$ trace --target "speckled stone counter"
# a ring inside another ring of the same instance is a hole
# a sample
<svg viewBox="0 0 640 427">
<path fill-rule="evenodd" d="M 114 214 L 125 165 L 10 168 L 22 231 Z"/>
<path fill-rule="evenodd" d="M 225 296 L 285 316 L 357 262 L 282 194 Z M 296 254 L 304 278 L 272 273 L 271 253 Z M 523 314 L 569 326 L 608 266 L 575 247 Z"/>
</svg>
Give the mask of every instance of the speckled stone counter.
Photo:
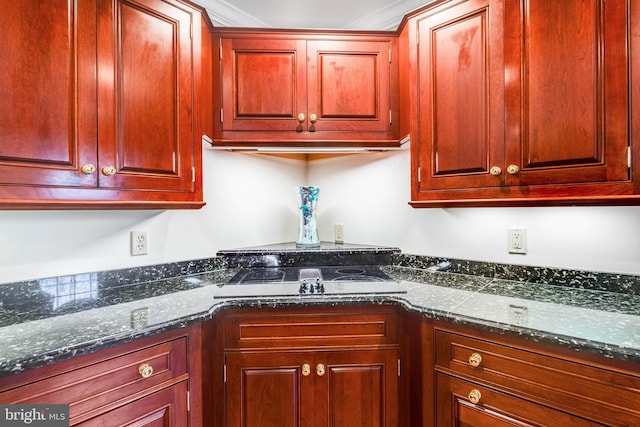
<svg viewBox="0 0 640 427">
<path fill-rule="evenodd" d="M 640 363 L 640 289 L 638 277 L 586 272 L 508 266 L 401 254 L 396 248 L 347 246 L 334 249 L 334 257 L 324 257 L 331 249 L 325 248 L 312 254 L 293 252 L 294 261 L 303 262 L 319 262 L 314 257 L 341 263 L 379 262 L 383 270 L 407 290 L 406 294 L 353 295 L 237 298 L 223 299 L 213 297 L 216 288 L 231 278 L 242 265 L 261 265 L 265 262 L 293 265 L 284 248 L 277 248 L 224 251 L 216 258 L 126 270 L 43 279 L 0 286 L 0 376 L 19 372 L 170 329 L 209 319 L 218 311 L 230 307 L 278 307 L 296 305 L 394 304 L 428 317 L 479 327 L 503 334 L 522 336 L 530 340 L 548 342 L 583 351 Z M 513 318 L 512 307 L 526 310 L 526 317 Z"/>
</svg>

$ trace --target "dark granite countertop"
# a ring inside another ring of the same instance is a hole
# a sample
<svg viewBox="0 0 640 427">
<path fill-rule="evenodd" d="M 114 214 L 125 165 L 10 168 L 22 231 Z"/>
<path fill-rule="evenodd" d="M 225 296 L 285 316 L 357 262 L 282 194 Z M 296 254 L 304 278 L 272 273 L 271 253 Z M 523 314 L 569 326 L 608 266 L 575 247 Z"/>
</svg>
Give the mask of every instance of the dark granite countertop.
<svg viewBox="0 0 640 427">
<path fill-rule="evenodd" d="M 12 374 L 170 329 L 209 319 L 219 310 L 230 307 L 274 307 L 298 305 L 397 304 L 425 316 L 560 345 L 578 350 L 640 363 L 640 281 L 638 277 L 547 269 L 508 268 L 497 265 L 400 254 L 397 248 L 347 246 L 335 248 L 338 257 L 331 260 L 346 265 L 364 264 L 374 260 L 369 255 L 376 253 L 383 258 L 382 269 L 407 290 L 407 294 L 396 294 L 228 298 L 214 298 L 215 289 L 234 275 L 243 266 L 264 266 L 264 262 L 291 265 L 284 250 L 274 257 L 273 248 L 261 254 L 259 248 L 239 251 L 223 251 L 215 258 L 119 271 L 71 276 L 0 285 L 0 376 Z M 296 253 L 297 261 L 312 261 L 308 254 Z M 541 283 L 521 280 L 535 274 Z M 609 281 L 613 290 L 601 289 Z M 525 315 L 514 316 L 514 310 Z M 325 248 L 316 255 L 326 254 Z"/>
</svg>

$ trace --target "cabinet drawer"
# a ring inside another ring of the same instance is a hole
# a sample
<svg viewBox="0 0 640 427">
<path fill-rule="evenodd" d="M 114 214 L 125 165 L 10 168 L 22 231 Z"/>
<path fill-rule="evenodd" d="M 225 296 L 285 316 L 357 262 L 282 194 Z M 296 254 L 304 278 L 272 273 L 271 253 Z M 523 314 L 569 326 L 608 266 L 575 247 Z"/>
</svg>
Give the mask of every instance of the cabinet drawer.
<svg viewBox="0 0 640 427">
<path fill-rule="evenodd" d="M 4 403 L 25 403 L 70 404 L 70 417 L 73 423 L 83 420 L 127 403 L 153 391 L 187 379 L 187 339 L 183 337 L 127 353 L 115 354 L 109 350 L 89 356 L 88 362 L 76 367 L 52 374 L 37 376 L 32 380 L 0 393 L 0 401 Z M 45 366 L 42 372 L 49 372 Z"/>
<path fill-rule="evenodd" d="M 238 310 L 230 313 L 224 318 L 225 349 L 327 347 L 351 347 L 377 345 L 390 345 L 394 346 L 398 344 L 398 316 L 393 310 L 376 307 L 375 311 L 371 309 L 350 310 L 328 309 L 300 310 L 280 310 L 276 313 L 247 310 Z"/>
<path fill-rule="evenodd" d="M 586 414 L 605 413 L 613 419 L 620 420 L 631 425 L 640 425 L 640 407 L 637 402 L 640 391 L 640 377 L 637 372 L 617 370 L 546 352 L 539 352 L 525 342 L 520 345 L 505 344 L 500 342 L 474 338 L 466 335 L 435 329 L 435 355 L 436 369 L 441 372 L 464 377 L 479 383 L 502 388 L 543 404 Z"/>
<path fill-rule="evenodd" d="M 526 401 L 514 396 L 484 387 L 443 374 L 436 374 L 437 396 L 436 414 L 438 426 L 489 426 L 493 427 L 526 426 L 559 426 L 592 427 L 602 426 L 601 423 L 588 420 L 541 405 Z M 477 399 L 476 403 L 470 400 Z"/>
</svg>

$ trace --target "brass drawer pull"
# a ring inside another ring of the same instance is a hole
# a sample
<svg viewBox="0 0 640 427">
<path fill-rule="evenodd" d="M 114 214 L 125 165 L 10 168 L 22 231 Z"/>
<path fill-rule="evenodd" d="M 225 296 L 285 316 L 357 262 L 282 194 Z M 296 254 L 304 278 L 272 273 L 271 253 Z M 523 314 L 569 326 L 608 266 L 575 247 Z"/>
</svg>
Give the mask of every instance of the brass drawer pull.
<svg viewBox="0 0 640 427">
<path fill-rule="evenodd" d="M 148 378 L 153 375 L 153 367 L 146 363 L 140 365 L 138 371 L 143 378 Z"/>
<path fill-rule="evenodd" d="M 324 376 L 325 374 L 325 366 L 322 364 L 318 364 L 316 368 L 316 372 L 318 376 Z"/>
<path fill-rule="evenodd" d="M 507 167 L 507 172 L 512 175 L 518 174 L 519 170 L 520 171 L 518 166 L 512 164 Z"/>
<path fill-rule="evenodd" d="M 310 365 L 308 364 L 303 364 L 302 367 L 302 375 L 305 376 L 309 376 L 310 374 Z"/>
<path fill-rule="evenodd" d="M 111 176 L 116 174 L 116 168 L 112 166 L 106 166 L 108 167 L 104 167 L 102 170 L 103 175 L 107 176 Z"/>
<path fill-rule="evenodd" d="M 482 396 L 480 391 L 476 389 L 474 389 L 469 392 L 468 397 L 469 401 L 474 404 L 478 404 L 480 401 Z"/>
<path fill-rule="evenodd" d="M 91 164 L 84 164 L 81 169 L 82 173 L 87 175 L 92 174 L 96 171 L 96 169 L 95 165 Z"/>
<path fill-rule="evenodd" d="M 475 353 L 474 351 L 474 353 L 470 355 L 468 360 L 470 365 L 473 367 L 477 367 L 481 364 L 482 360 L 482 356 L 478 353 Z"/>
</svg>

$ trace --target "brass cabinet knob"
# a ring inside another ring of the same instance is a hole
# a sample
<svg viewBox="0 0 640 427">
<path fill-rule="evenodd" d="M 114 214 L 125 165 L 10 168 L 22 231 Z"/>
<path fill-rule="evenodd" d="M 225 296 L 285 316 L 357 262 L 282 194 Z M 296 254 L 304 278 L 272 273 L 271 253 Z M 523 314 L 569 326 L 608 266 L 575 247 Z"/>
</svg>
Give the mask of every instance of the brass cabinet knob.
<svg viewBox="0 0 640 427">
<path fill-rule="evenodd" d="M 147 378 L 151 376 L 153 373 L 153 367 L 146 363 L 140 365 L 138 370 L 140 374 L 143 378 Z"/>
<path fill-rule="evenodd" d="M 309 117 L 309 119 L 311 123 L 315 123 L 316 122 L 318 118 L 316 114 L 311 114 Z"/>
<path fill-rule="evenodd" d="M 316 372 L 318 376 L 324 376 L 325 374 L 325 366 L 322 364 L 318 364 L 316 368 Z"/>
<path fill-rule="evenodd" d="M 474 389 L 469 392 L 468 397 L 469 401 L 474 404 L 478 404 L 480 402 L 481 398 L 481 393 L 479 390 L 475 389 Z"/>
<path fill-rule="evenodd" d="M 470 365 L 473 367 L 477 367 L 481 364 L 482 360 L 482 356 L 478 353 L 474 353 L 470 355 L 468 360 Z"/>
<path fill-rule="evenodd" d="M 514 164 L 507 166 L 507 172 L 512 175 L 514 175 L 518 173 L 519 171 L 519 167 L 516 165 L 512 165 Z"/>
<path fill-rule="evenodd" d="M 111 166 L 107 166 L 103 168 L 102 169 L 102 173 L 106 176 L 111 176 L 117 173 L 115 167 Z"/>
<path fill-rule="evenodd" d="M 300 113 L 297 117 L 297 119 L 299 123 L 303 123 L 305 121 L 305 117 L 306 118 L 304 113 Z"/>
<path fill-rule="evenodd" d="M 305 376 L 309 376 L 311 371 L 310 365 L 308 364 L 303 364 L 302 367 L 302 375 Z"/>
<path fill-rule="evenodd" d="M 82 166 L 81 171 L 84 174 L 88 174 L 86 175 L 93 174 L 96 170 L 96 169 L 95 165 L 91 164 L 86 164 Z"/>
<path fill-rule="evenodd" d="M 501 168 L 497 166 L 494 166 L 490 168 L 490 174 L 494 176 L 499 176 L 502 172 Z"/>
</svg>

